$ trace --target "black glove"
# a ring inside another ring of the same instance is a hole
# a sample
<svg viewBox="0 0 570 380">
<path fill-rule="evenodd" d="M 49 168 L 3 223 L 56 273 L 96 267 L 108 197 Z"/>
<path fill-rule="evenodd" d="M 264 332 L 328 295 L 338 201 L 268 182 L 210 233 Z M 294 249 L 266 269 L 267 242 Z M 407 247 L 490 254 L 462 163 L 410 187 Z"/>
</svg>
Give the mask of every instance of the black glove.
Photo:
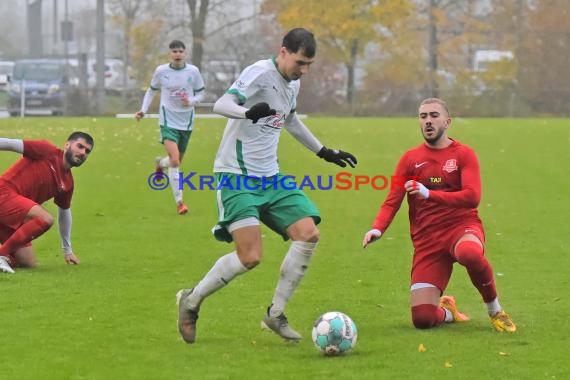
<svg viewBox="0 0 570 380">
<path fill-rule="evenodd" d="M 323 146 L 317 154 L 318 157 L 322 158 L 328 162 L 334 163 L 344 168 L 348 163 L 353 169 L 357 163 L 357 160 L 355 156 L 347 152 L 341 150 L 333 149 L 329 149 Z"/>
<path fill-rule="evenodd" d="M 267 102 L 261 102 L 254 105 L 247 111 L 245 113 L 246 118 L 252 120 L 253 123 L 257 123 L 257 121 L 261 118 L 277 114 L 275 109 L 271 109 Z"/>
</svg>

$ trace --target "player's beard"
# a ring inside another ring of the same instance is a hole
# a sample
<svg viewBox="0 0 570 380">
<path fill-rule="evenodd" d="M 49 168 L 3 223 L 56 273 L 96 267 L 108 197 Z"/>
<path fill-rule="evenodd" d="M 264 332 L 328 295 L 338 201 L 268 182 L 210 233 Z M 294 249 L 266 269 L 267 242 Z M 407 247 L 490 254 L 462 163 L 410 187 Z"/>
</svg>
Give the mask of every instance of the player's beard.
<svg viewBox="0 0 570 380">
<path fill-rule="evenodd" d="M 422 134 L 426 142 L 430 145 L 436 145 L 437 141 L 442 137 L 445 131 L 442 127 L 441 129 L 436 129 L 436 133 L 435 135 L 431 137 L 428 137 L 424 134 L 426 133 L 422 131 Z"/>
<path fill-rule="evenodd" d="M 82 159 L 78 158 L 77 160 L 75 159 L 72 151 L 68 149 L 68 150 L 65 151 L 64 157 L 69 167 L 78 167 L 82 165 L 84 163 L 85 159 Z"/>
</svg>

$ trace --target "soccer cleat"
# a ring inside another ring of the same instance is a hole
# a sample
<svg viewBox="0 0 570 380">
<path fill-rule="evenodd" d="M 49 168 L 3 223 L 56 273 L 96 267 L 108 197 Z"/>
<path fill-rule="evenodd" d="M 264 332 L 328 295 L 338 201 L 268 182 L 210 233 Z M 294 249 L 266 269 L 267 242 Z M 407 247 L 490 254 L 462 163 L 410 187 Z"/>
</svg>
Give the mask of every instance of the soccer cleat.
<svg viewBox="0 0 570 380">
<path fill-rule="evenodd" d="M 177 322 L 180 335 L 185 342 L 190 344 L 195 342 L 196 334 L 196 323 L 198 319 L 198 315 L 199 309 L 193 311 L 187 304 L 187 297 L 192 293 L 193 289 L 182 289 L 176 294 L 179 313 Z"/>
<path fill-rule="evenodd" d="M 161 183 L 163 181 L 164 177 L 163 173 L 164 173 L 163 169 L 160 164 L 162 157 L 158 156 L 155 159 L 155 173 L 160 173 L 155 176 L 155 180 L 157 183 Z"/>
<path fill-rule="evenodd" d="M 495 315 L 491 317 L 491 324 L 496 331 L 503 332 L 511 332 L 511 333 L 516 331 L 516 326 L 515 324 L 507 313 L 503 311 L 498 311 Z"/>
<path fill-rule="evenodd" d="M 12 274 L 16 273 L 15 272 L 10 265 L 9 260 L 8 258 L 4 256 L 0 256 L 0 272 Z"/>
<path fill-rule="evenodd" d="M 262 325 L 270 329 L 283 338 L 287 340 L 293 341 L 297 341 L 301 339 L 301 335 L 289 327 L 288 321 L 286 316 L 282 313 L 276 317 L 271 317 L 269 314 L 270 306 L 267 311 L 267 314 L 262 321 Z"/>
<path fill-rule="evenodd" d="M 187 213 L 189 209 L 188 208 L 183 202 L 181 202 L 177 204 L 177 212 L 179 215 L 183 215 Z"/>
<path fill-rule="evenodd" d="M 440 302 L 439 306 L 447 310 L 451 313 L 453 318 L 453 322 L 466 322 L 470 320 L 470 319 L 467 315 L 462 313 L 457 310 L 455 299 L 453 296 L 443 296 L 440 298 Z"/>
</svg>

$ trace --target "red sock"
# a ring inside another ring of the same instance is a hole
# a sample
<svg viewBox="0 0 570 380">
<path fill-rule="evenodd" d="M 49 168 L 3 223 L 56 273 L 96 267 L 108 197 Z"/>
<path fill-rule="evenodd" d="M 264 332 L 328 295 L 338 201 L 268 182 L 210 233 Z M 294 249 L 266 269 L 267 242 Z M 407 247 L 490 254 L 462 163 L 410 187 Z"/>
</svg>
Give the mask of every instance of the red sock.
<svg viewBox="0 0 570 380">
<path fill-rule="evenodd" d="M 15 252 L 15 251 L 41 235 L 51 227 L 52 224 L 39 217 L 36 217 L 22 224 L 0 247 L 0 255 L 7 257 Z"/>
<path fill-rule="evenodd" d="M 438 306 L 431 304 L 420 304 L 411 308 L 412 316 L 412 320 L 415 327 L 419 329 L 426 329 L 438 326 L 445 321 L 445 310 Z"/>
<path fill-rule="evenodd" d="M 463 241 L 456 246 L 454 254 L 455 258 L 461 265 L 465 266 L 472 282 L 479 292 L 486 303 L 490 302 L 497 297 L 496 287 L 491 266 L 484 255 L 484 251 L 482 246 L 476 242 L 472 241 Z"/>
</svg>

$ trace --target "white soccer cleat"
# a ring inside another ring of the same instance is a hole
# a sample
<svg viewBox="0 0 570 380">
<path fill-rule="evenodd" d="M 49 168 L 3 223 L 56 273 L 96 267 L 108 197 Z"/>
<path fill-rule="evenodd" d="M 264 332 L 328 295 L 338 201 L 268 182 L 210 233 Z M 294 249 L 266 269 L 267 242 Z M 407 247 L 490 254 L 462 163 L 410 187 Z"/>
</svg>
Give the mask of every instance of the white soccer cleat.
<svg viewBox="0 0 570 380">
<path fill-rule="evenodd" d="M 14 274 L 15 272 L 10 265 L 7 257 L 3 256 L 0 256 L 0 271 L 4 273 Z"/>
</svg>

